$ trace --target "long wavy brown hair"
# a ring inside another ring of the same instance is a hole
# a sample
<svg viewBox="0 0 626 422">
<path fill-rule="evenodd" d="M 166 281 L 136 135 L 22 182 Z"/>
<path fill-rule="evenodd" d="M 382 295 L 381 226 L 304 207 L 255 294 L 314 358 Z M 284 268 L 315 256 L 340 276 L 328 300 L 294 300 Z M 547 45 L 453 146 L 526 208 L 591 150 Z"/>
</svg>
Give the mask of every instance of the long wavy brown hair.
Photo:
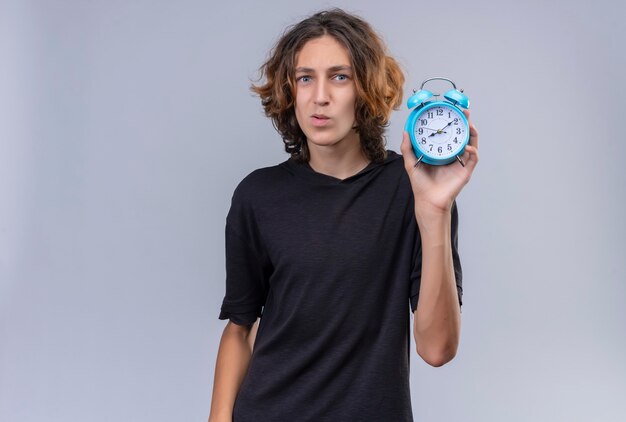
<svg viewBox="0 0 626 422">
<path fill-rule="evenodd" d="M 271 51 L 269 58 L 260 68 L 261 78 L 265 77 L 265 83 L 251 86 L 251 90 L 260 96 L 265 113 L 271 119 L 274 126 L 283 138 L 285 149 L 296 161 L 308 161 L 310 157 L 305 135 L 298 124 L 295 113 L 295 72 L 296 56 L 307 41 L 327 35 L 332 36 L 348 50 L 354 74 L 354 78 L 357 95 L 355 110 L 356 130 L 359 135 L 363 152 L 372 161 L 380 162 L 386 158 L 384 131 L 388 124 L 391 112 L 401 104 L 404 76 L 397 62 L 388 54 L 384 43 L 368 23 L 359 17 L 348 13 L 339 8 L 319 12 L 288 28 Z"/>
</svg>

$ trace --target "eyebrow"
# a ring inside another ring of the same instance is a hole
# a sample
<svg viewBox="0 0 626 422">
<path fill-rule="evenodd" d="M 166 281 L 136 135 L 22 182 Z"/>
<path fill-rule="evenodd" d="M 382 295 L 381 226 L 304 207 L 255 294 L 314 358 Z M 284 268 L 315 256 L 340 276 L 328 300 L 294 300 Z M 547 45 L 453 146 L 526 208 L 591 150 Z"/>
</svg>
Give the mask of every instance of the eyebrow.
<svg viewBox="0 0 626 422">
<path fill-rule="evenodd" d="M 347 71 L 352 71 L 352 70 L 351 66 L 343 65 L 336 65 L 338 66 L 333 66 L 327 69 L 328 72 Z M 295 69 L 296 74 L 297 73 L 313 73 L 315 70 L 312 68 L 303 67 L 299 67 Z"/>
</svg>

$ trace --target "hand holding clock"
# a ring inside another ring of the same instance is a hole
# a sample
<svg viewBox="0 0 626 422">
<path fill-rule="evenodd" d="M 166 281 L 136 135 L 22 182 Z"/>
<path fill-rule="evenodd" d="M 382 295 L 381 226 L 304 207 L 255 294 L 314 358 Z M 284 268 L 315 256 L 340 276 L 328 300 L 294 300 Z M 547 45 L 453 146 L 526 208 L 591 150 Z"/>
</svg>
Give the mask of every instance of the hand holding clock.
<svg viewBox="0 0 626 422">
<path fill-rule="evenodd" d="M 460 157 L 465 166 L 456 161 L 446 165 L 430 165 L 420 162 L 416 168 L 418 159 L 412 146 L 408 132 L 404 131 L 401 149 L 406 170 L 409 176 L 413 192 L 416 207 L 427 213 L 441 213 L 450 212 L 454 200 L 470 179 L 479 159 L 478 150 L 478 133 L 476 128 L 469 120 L 470 110 L 462 110 L 469 123 L 469 141 Z"/>
</svg>

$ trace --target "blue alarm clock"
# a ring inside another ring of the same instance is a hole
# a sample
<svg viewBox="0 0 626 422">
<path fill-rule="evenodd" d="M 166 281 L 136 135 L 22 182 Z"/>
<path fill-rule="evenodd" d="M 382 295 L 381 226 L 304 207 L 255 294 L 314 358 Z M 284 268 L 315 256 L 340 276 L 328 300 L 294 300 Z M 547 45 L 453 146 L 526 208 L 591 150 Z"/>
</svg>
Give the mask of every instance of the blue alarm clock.
<svg viewBox="0 0 626 422">
<path fill-rule="evenodd" d="M 414 108 L 406 121 L 405 130 L 409 133 L 412 146 L 418 160 L 416 164 L 423 162 L 432 165 L 445 165 L 457 160 L 464 166 L 464 162 L 460 158 L 469 140 L 469 124 L 461 108 L 469 109 L 469 98 L 463 94 L 463 90 L 457 90 L 454 82 L 449 79 L 441 77 L 436 77 L 425 80 L 422 84 L 419 91 L 413 90 L 413 94 L 406 103 L 409 109 Z M 433 80 L 444 80 L 452 83 L 453 89 L 446 92 L 443 96 L 446 100 L 437 100 L 438 95 L 422 88 L 426 83 Z M 434 96 L 436 100 L 431 100 Z"/>
</svg>

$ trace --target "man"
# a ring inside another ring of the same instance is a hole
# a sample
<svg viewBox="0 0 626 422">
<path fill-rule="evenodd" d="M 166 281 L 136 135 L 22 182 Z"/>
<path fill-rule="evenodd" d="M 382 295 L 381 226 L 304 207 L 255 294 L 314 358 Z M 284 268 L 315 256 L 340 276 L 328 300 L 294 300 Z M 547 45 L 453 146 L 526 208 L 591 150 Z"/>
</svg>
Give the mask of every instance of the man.
<svg viewBox="0 0 626 422">
<path fill-rule="evenodd" d="M 415 313 L 413 331 L 418 354 L 432 366 L 441 366 L 455 357 L 460 337 L 461 269 L 457 244 L 458 217 L 455 198 L 469 180 L 478 160 L 478 135 L 470 122 L 470 141 L 462 158 L 466 165 L 433 166 L 418 164 L 406 131 L 401 146 L 402 156 L 384 148 L 383 132 L 392 110 L 401 104 L 404 77 L 395 60 L 389 56 L 379 36 L 361 19 L 337 9 L 316 14 L 288 29 L 262 68 L 266 83 L 253 87 L 282 138 L 290 159 L 278 165 L 252 171 L 235 189 L 226 225 L 227 281 L 220 319 L 229 319 L 218 351 L 210 421 L 412 421 L 408 374 L 409 306 Z M 249 343 L 249 330 L 261 315 L 253 350 Z"/>
</svg>

